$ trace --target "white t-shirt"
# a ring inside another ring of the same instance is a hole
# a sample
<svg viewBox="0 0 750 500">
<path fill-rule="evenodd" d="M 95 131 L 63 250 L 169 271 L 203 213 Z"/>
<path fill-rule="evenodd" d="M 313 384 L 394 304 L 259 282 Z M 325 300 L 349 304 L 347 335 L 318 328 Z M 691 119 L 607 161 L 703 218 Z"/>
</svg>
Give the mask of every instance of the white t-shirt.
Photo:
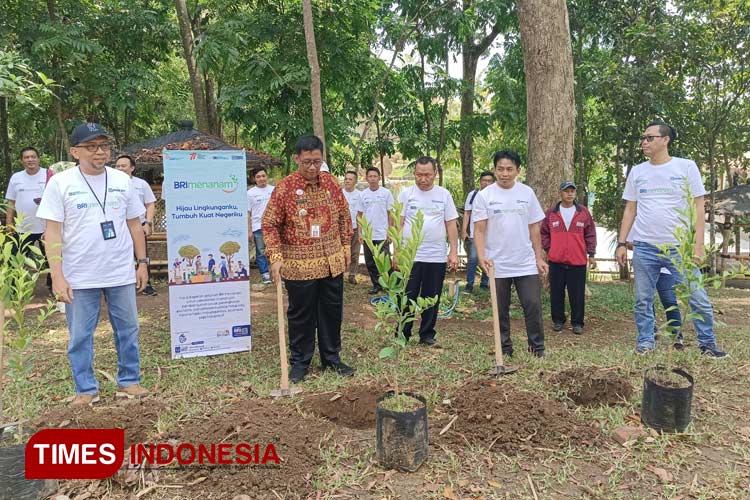
<svg viewBox="0 0 750 500">
<path fill-rule="evenodd" d="M 15 211 L 22 216 L 22 224 L 16 229 L 22 233 L 39 234 L 44 232 L 45 228 L 44 221 L 38 218 L 37 211 L 40 202 L 45 188 L 47 172 L 46 168 L 40 168 L 36 174 L 32 175 L 27 174 L 25 170 L 15 173 L 11 176 L 6 194 L 6 199 L 15 201 Z"/>
<path fill-rule="evenodd" d="M 38 217 L 62 223 L 62 261 L 63 273 L 72 289 L 107 288 L 135 283 L 135 271 L 132 239 L 126 221 L 144 215 L 145 208 L 136 195 L 129 177 L 126 173 L 107 167 L 106 174 L 91 176 L 86 175 L 87 184 L 79 168 L 72 168 L 51 177 L 37 213 Z M 101 223 L 105 221 L 113 221 L 116 238 L 104 240 Z M 106 217 L 102 211 L 100 202 L 105 205 Z M 91 190 L 98 196 L 98 202 Z M 104 200 L 106 187 L 106 203 Z"/>
<path fill-rule="evenodd" d="M 348 203 L 353 229 L 357 229 L 357 222 L 356 218 L 359 211 L 362 211 L 361 202 L 361 192 L 355 188 L 351 193 L 344 188 L 341 189 Z"/>
<path fill-rule="evenodd" d="M 375 192 L 368 187 L 360 193 L 361 205 L 361 210 L 365 219 L 371 226 L 373 230 L 373 240 L 378 241 L 385 240 L 387 236 L 388 222 L 388 211 L 392 208 L 394 201 L 392 193 L 381 185 Z"/>
<path fill-rule="evenodd" d="M 560 210 L 566 229 L 569 230 L 570 224 L 576 212 L 576 208 L 575 204 L 570 207 L 566 208 L 560 205 Z"/>
<path fill-rule="evenodd" d="M 248 208 L 248 212 L 251 213 L 252 221 L 252 230 L 253 232 L 261 229 L 261 220 L 266 207 L 269 201 L 274 188 L 275 187 L 269 184 L 263 188 L 259 188 L 258 186 L 251 187 L 247 192 Z"/>
<path fill-rule="evenodd" d="M 156 198 L 148 182 L 138 177 L 131 177 L 131 180 L 134 192 L 140 201 L 144 206 L 147 204 L 156 202 Z M 142 225 L 146 219 L 145 212 L 139 219 Z"/>
<path fill-rule="evenodd" d="M 538 274 L 536 262 L 528 226 L 543 220 L 545 215 L 532 189 L 517 181 L 511 189 L 504 189 L 494 183 L 481 191 L 475 200 L 472 216 L 476 221 L 487 220 L 486 233 L 486 256 L 494 262 L 495 278 L 517 277 Z"/>
<path fill-rule="evenodd" d="M 424 222 L 422 232 L 424 239 L 417 251 L 414 261 L 432 263 L 442 263 L 447 262 L 446 222 L 458 219 L 458 214 L 453 199 L 447 190 L 439 186 L 434 186 L 428 191 L 424 191 L 415 185 L 404 189 L 399 195 L 397 200 L 404 205 L 403 214 L 405 221 L 403 231 L 404 240 L 411 236 L 411 226 L 420 210 L 424 215 Z"/>
<path fill-rule="evenodd" d="M 678 211 L 686 208 L 684 188 L 685 179 L 689 181 L 692 197 L 705 196 L 705 191 L 699 170 L 694 161 L 682 158 L 674 157 L 668 162 L 661 165 L 653 165 L 648 161 L 635 166 L 628 175 L 622 199 L 637 202 L 637 212 L 632 230 L 638 241 L 654 245 L 676 243 L 673 231 L 677 225 L 684 222 Z"/>
<path fill-rule="evenodd" d="M 478 195 L 479 191 L 480 190 L 476 189 L 469 193 L 466 199 L 464 206 L 464 211 L 473 211 L 473 203 Z M 474 232 L 474 228 L 475 220 L 472 213 L 470 218 L 469 227 L 469 239 L 473 238 Z M 464 216 L 466 217 L 466 213 Z"/>
</svg>

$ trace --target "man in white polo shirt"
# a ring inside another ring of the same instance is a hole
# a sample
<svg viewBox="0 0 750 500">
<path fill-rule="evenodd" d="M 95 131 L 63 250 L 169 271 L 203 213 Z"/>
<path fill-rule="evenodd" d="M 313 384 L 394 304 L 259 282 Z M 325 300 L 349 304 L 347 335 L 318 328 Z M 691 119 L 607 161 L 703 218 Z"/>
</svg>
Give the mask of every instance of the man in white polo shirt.
<svg viewBox="0 0 750 500">
<path fill-rule="evenodd" d="M 268 260 L 265 254 L 265 246 L 261 226 L 261 220 L 275 186 L 268 184 L 268 176 L 265 167 L 258 167 L 253 172 L 253 177 L 256 185 L 247 191 L 248 209 L 250 229 L 254 242 L 256 251 L 256 263 L 261 275 L 262 283 L 267 284 L 272 283 Z"/>
<path fill-rule="evenodd" d="M 676 251 L 672 249 L 668 258 L 658 246 L 678 244 L 674 234 L 675 228 L 684 224 L 680 211 L 686 207 L 685 182 L 689 185 L 697 215 L 694 254 L 697 259 L 705 256 L 704 239 L 705 215 L 704 200 L 705 190 L 699 170 L 692 160 L 670 156 L 668 149 L 676 138 L 676 131 L 664 122 L 656 121 L 648 125 L 641 139 L 641 144 L 644 154 L 649 160 L 633 167 L 627 178 L 623 198 L 626 202 L 617 245 L 616 256 L 619 263 L 625 265 L 628 236 L 632 227 L 634 243 L 633 260 L 636 300 L 634 313 L 637 330 L 636 352 L 643 355 L 652 352 L 655 347 L 654 329 L 655 321 L 653 307 L 654 293 L 662 268 L 666 268 L 672 276 L 676 285 L 685 279 L 675 267 L 672 259 L 676 257 Z M 695 289 L 690 299 L 691 310 L 699 316 L 693 320 L 701 355 L 712 358 L 724 358 L 728 355 L 717 346 L 714 331 L 712 306 L 705 289 Z M 679 337 L 674 347 L 681 349 L 682 343 Z"/>
<path fill-rule="evenodd" d="M 503 354 L 513 356 L 513 348 L 510 333 L 510 319 L 511 285 L 515 285 L 524 313 L 529 352 L 534 356 L 543 357 L 545 349 L 541 307 L 541 288 L 538 274 L 548 274 L 548 265 L 544 259 L 541 238 L 540 227 L 545 215 L 532 188 L 515 180 L 521 169 L 521 159 L 515 151 L 503 150 L 495 152 L 493 159 L 497 181 L 480 192 L 474 203 L 472 215 L 475 221 L 474 237 L 480 264 L 487 272 L 493 271 L 497 292 L 497 300 Z"/>
<path fill-rule="evenodd" d="M 368 183 L 368 188 L 362 191 L 360 196 L 361 206 L 358 216 L 363 216 L 373 230 L 372 236 L 375 246 L 382 244 L 383 251 L 390 255 L 389 242 L 387 234 L 388 229 L 393 223 L 390 211 L 393 205 L 394 199 L 390 191 L 384 187 L 380 186 L 380 171 L 375 167 L 369 167 L 366 173 L 366 179 Z M 373 286 L 367 294 L 376 294 L 383 290 L 379 284 L 379 273 L 372 254 L 368 245 L 364 245 L 364 252 L 366 265 Z M 361 226 L 359 232 L 359 242 L 362 243 Z"/>
<path fill-rule="evenodd" d="M 108 135 L 98 123 L 85 123 L 75 128 L 70 139 L 70 154 L 79 161 L 79 165 L 51 177 L 37 213 L 38 217 L 46 220 L 46 236 L 54 292 L 57 299 L 66 303 L 66 317 L 70 333 L 68 354 L 76 390 L 74 405 L 86 405 L 98 401 L 99 386 L 94 371 L 93 337 L 99 318 L 102 294 L 106 301 L 118 356 L 117 397 L 141 397 L 149 392 L 140 385 L 140 365 L 138 339 L 139 326 L 136 302 L 136 287 L 142 290 L 148 279 L 144 234 L 139 218 L 146 211 L 133 189 L 129 177 L 121 171 L 104 166 L 109 158 L 110 144 Z M 138 264 L 137 272 L 133 265 L 134 246 Z"/>
<path fill-rule="evenodd" d="M 458 228 L 456 222 L 458 215 L 453 199 L 447 190 L 434 184 L 437 171 L 435 160 L 427 155 L 417 160 L 414 173 L 416 185 L 405 189 L 398 196 L 399 203 L 403 204 L 403 214 L 401 220 L 405 240 L 411 235 L 411 226 L 416 219 L 418 212 L 422 212 L 424 217 L 422 232 L 424 238 L 417 251 L 406 289 L 409 299 L 415 300 L 419 297 L 439 297 L 434 307 L 422 311 L 419 331 L 420 345 L 437 347 L 435 327 L 446 270 L 455 270 L 457 263 Z M 407 322 L 402 332 L 408 341 L 411 334 L 412 322 Z M 446 236 L 449 243 L 449 250 L 446 244 Z"/>
<path fill-rule="evenodd" d="M 115 168 L 128 174 L 130 178 L 135 192 L 138 198 L 144 206 L 146 211 L 144 215 L 139 218 L 142 226 L 146 243 L 146 251 L 148 248 L 148 244 L 147 240 L 152 232 L 156 198 L 148 182 L 140 178 L 133 175 L 136 166 L 136 162 L 134 158 L 128 155 L 121 155 L 116 159 Z M 157 292 L 151 284 L 149 275 L 149 280 L 143 292 L 143 295 L 156 296 Z M 145 255 L 148 257 L 148 250 Z"/>
<path fill-rule="evenodd" d="M 45 188 L 47 177 L 47 169 L 40 167 L 40 161 L 38 151 L 33 147 L 22 148 L 20 155 L 24 170 L 13 174 L 10 179 L 6 194 L 7 203 L 6 214 L 6 229 L 15 230 L 26 235 L 20 249 L 28 258 L 32 255 L 28 247 L 38 242 L 43 255 L 45 255 L 45 247 L 42 238 L 45 229 L 44 221 L 37 217 L 37 211 Z M 21 217 L 21 224 L 15 228 L 15 216 L 17 212 Z M 47 286 L 51 293 L 51 279 L 48 273 L 47 278 Z"/>
<path fill-rule="evenodd" d="M 357 173 L 354 171 L 347 171 L 345 175 L 343 193 L 349 205 L 349 209 L 354 232 L 352 238 L 350 248 L 350 262 L 348 280 L 349 284 L 356 284 L 356 277 L 358 266 L 361 247 L 358 230 L 357 219 L 357 215 L 361 210 L 361 192 L 356 189 L 357 179 Z"/>
</svg>

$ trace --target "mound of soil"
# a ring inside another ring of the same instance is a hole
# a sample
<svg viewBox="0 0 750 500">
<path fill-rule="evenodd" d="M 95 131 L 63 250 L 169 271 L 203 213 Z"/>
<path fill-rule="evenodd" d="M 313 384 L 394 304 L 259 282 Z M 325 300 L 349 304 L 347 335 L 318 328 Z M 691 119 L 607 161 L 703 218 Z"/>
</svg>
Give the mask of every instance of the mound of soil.
<svg viewBox="0 0 750 500">
<path fill-rule="evenodd" d="M 109 405 L 100 404 L 91 406 L 69 406 L 57 409 L 34 419 L 25 425 L 36 430 L 44 428 L 123 428 L 125 432 L 125 444 L 127 448 L 133 443 L 147 442 L 156 432 L 156 422 L 166 405 L 149 399 L 126 401 Z"/>
<path fill-rule="evenodd" d="M 350 386 L 336 392 L 312 395 L 305 397 L 304 409 L 309 411 L 318 416 L 323 417 L 336 424 L 355 429 L 366 429 L 375 427 L 375 415 L 377 400 L 386 390 L 370 386 Z"/>
<path fill-rule="evenodd" d="M 467 445 L 477 446 L 511 455 L 525 451 L 534 453 L 535 449 L 556 449 L 571 443 L 578 445 L 589 445 L 596 442 L 597 432 L 589 425 L 577 419 L 562 402 L 547 399 L 532 393 L 511 388 L 506 385 L 499 385 L 497 381 L 471 381 L 459 390 L 446 411 L 449 415 L 437 419 L 431 432 L 432 438 L 463 448 Z M 453 417 L 457 416 L 455 422 L 443 436 L 437 436 L 441 430 Z"/>
<path fill-rule="evenodd" d="M 634 389 L 631 383 L 621 375 L 611 370 L 605 370 L 583 367 L 576 367 L 554 374 L 549 378 L 550 382 L 566 392 L 568 397 L 579 406 L 586 406 L 607 405 L 612 406 L 625 403 L 633 394 Z"/>
<path fill-rule="evenodd" d="M 332 424 L 313 417 L 304 417 L 293 407 L 269 400 L 248 400 L 235 403 L 221 410 L 219 415 L 185 423 L 178 432 L 169 434 L 175 441 L 195 444 L 226 443 L 260 443 L 261 456 L 268 443 L 273 443 L 282 464 L 274 468 L 237 465 L 225 468 L 200 468 L 178 472 L 178 482 L 189 483 L 203 477 L 207 478 L 191 488 L 191 494 L 195 498 L 231 498 L 242 493 L 253 498 L 278 498 L 271 490 L 282 496 L 314 490 L 311 485 L 316 470 L 322 463 L 320 452 L 321 441 L 331 436 L 335 428 Z"/>
</svg>

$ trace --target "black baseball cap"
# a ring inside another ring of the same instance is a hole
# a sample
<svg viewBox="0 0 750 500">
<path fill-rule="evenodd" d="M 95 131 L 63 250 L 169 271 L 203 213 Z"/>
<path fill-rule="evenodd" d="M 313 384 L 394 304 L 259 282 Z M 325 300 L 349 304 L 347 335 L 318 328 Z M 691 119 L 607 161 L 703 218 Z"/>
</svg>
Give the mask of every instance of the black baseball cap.
<svg viewBox="0 0 750 500">
<path fill-rule="evenodd" d="M 109 135 L 101 125 L 97 123 L 88 122 L 77 126 L 73 131 L 70 137 L 70 146 L 76 146 L 81 143 L 98 137 L 105 137 L 109 139 Z"/>
<path fill-rule="evenodd" d="M 571 187 L 575 189 L 577 189 L 575 183 L 570 180 L 566 180 L 561 183 L 559 188 L 561 191 Z"/>
</svg>

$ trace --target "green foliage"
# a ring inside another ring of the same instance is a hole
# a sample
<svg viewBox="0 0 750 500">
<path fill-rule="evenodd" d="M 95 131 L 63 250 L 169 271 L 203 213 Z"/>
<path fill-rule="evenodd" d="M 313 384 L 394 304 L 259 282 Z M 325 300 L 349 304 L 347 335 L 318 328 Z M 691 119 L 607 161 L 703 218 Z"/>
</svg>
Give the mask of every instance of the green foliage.
<svg viewBox="0 0 750 500">
<path fill-rule="evenodd" d="M 424 238 L 422 231 L 424 223 L 424 216 L 420 210 L 411 226 L 411 234 L 405 239 L 401 219 L 404 205 L 399 202 L 395 202 L 390 214 L 396 223 L 388 229 L 388 239 L 393 243 L 395 268 L 390 256 L 382 248 L 385 243 L 375 245 L 372 238 L 372 227 L 362 216 L 357 221 L 362 229 L 363 239 L 372 252 L 379 274 L 379 284 L 388 295 L 388 301 L 377 302 L 374 313 L 377 319 L 376 331 L 390 340 L 391 345 L 384 347 L 379 354 L 380 359 L 390 359 L 394 361 L 394 388 L 397 397 L 399 393 L 397 375 L 401 351 L 406 347 L 408 342 L 403 333 L 404 327 L 415 320 L 416 315 L 436 304 L 438 297 L 419 297 L 415 300 L 408 298 L 406 288 L 417 251 Z"/>
<path fill-rule="evenodd" d="M 700 258 L 695 254 L 696 240 L 697 212 L 688 180 L 686 179 L 683 188 L 685 207 L 678 210 L 682 222 L 676 226 L 673 233 L 677 243 L 659 245 L 662 255 L 668 258 L 682 277 L 682 281 L 675 286 L 675 291 L 683 321 L 704 319 L 698 314 L 692 311 L 690 305 L 690 300 L 695 291 L 708 288 L 719 289 L 725 280 L 745 273 L 744 266 L 735 271 L 725 271 L 720 275 L 712 275 L 704 274 L 701 270 L 705 262 L 705 256 Z M 706 256 L 712 253 L 717 249 L 706 247 Z M 676 333 L 671 329 L 667 328 L 665 333 L 672 334 Z"/>
<path fill-rule="evenodd" d="M 18 53 L 0 50 L 0 95 L 16 102 L 38 107 L 50 92 L 50 87 L 54 82 L 42 73 L 33 71 Z"/>
<path fill-rule="evenodd" d="M 50 271 L 42 268 L 43 258 L 40 248 L 33 246 L 28 246 L 33 256 L 28 257 L 18 250 L 28 245 L 27 234 L 0 232 L 0 300 L 3 306 L 3 312 L 11 311 L 8 333 L 11 339 L 7 344 L 10 350 L 7 360 L 7 374 L 16 386 L 17 401 L 16 408 L 22 408 L 23 404 L 22 397 L 23 389 L 28 383 L 28 377 L 32 369 L 33 360 L 29 352 L 33 339 L 33 333 L 53 312 L 54 302 L 50 301 L 38 312 L 35 324 L 26 321 L 27 308 L 33 300 L 35 285 L 40 277 Z M 0 392 L 4 387 L 4 335 L 0 333 Z M 3 416 L 2 391 L 0 393 L 0 420 Z M 21 217 L 17 216 L 15 222 L 16 227 L 21 227 Z M 22 436 L 22 430 L 19 426 L 17 435 Z M 4 313 L 0 321 L 5 322 Z M 5 332 L 3 327 L 0 332 Z"/>
</svg>

